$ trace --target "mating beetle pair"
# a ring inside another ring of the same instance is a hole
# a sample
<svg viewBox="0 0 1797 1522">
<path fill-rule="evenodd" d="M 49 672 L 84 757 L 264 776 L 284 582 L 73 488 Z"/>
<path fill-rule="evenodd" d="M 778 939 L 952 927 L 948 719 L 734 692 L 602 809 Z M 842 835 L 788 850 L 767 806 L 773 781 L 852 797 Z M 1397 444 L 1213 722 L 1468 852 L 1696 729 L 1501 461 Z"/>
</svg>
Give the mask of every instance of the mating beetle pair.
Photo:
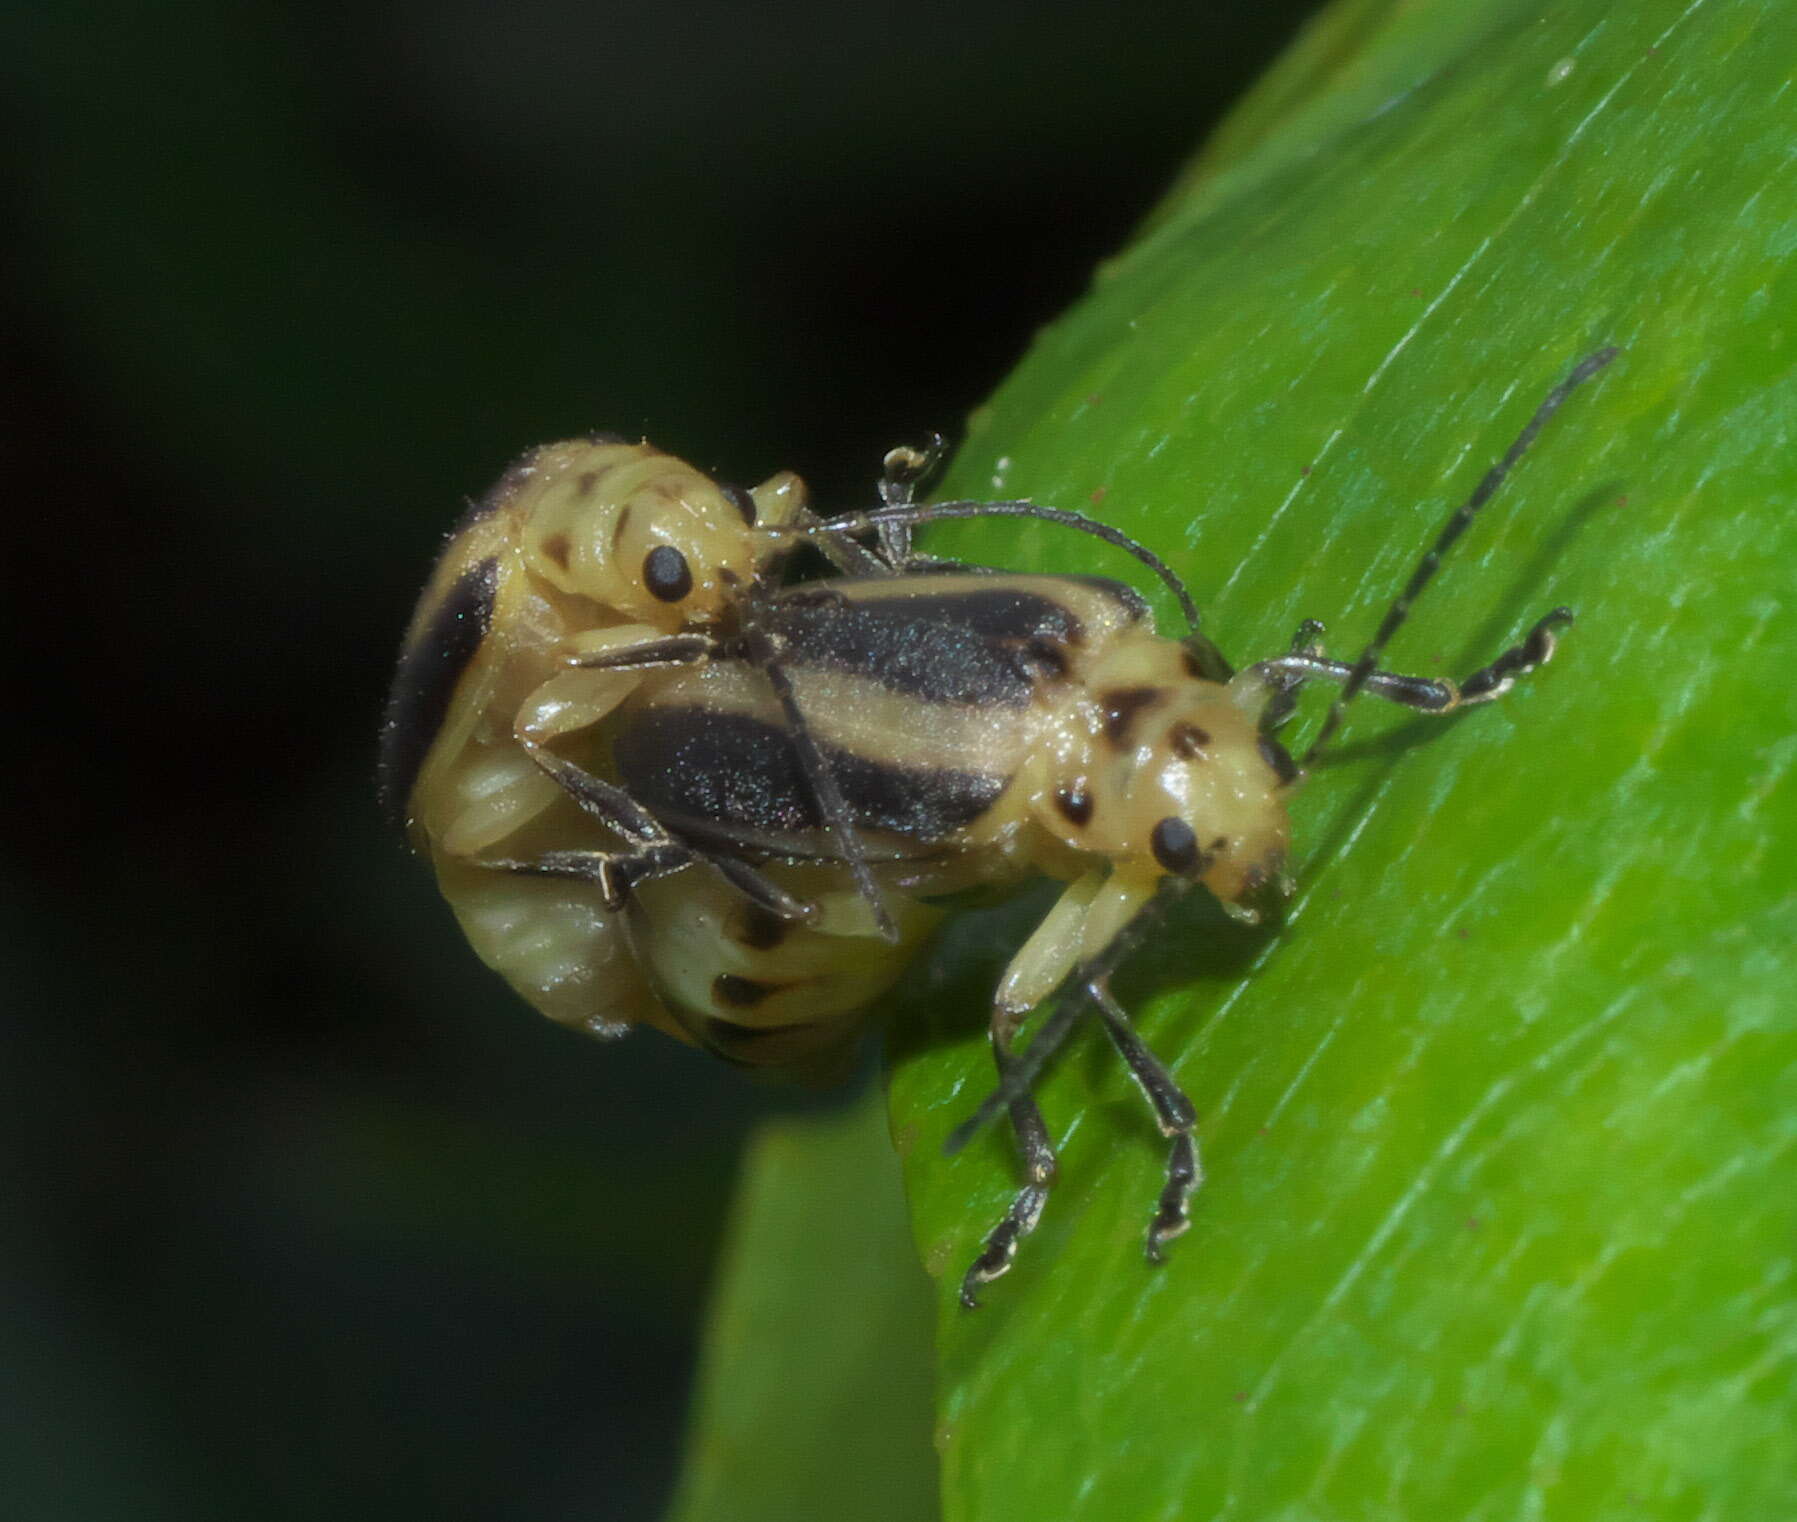
<svg viewBox="0 0 1797 1522">
<path fill-rule="evenodd" d="M 1187 1225 L 1187 1198 L 1200 1178 L 1191 1104 L 1134 1031 L 1107 982 L 1157 898 L 1196 883 L 1245 915 L 1256 895 L 1280 884 L 1289 831 L 1284 799 L 1303 774 L 1276 737 L 1306 681 L 1342 684 L 1306 762 L 1360 690 L 1430 713 L 1492 699 L 1552 654 L 1563 608 L 1462 684 L 1379 671 L 1383 649 L 1439 562 L 1566 394 L 1614 356 L 1606 349 L 1575 368 L 1443 531 L 1355 664 L 1327 660 L 1309 623 L 1287 653 L 1234 672 L 1198 631 L 1190 597 L 1152 553 L 1089 519 L 1026 503 L 915 504 L 912 496 L 938 451 L 894 450 L 873 511 L 820 521 L 789 473 L 745 493 L 643 445 L 605 437 L 547 446 L 522 459 L 456 529 L 418 608 L 395 681 L 382 743 L 383 789 L 426 851 L 475 951 L 545 1015 L 605 1036 L 647 1023 L 743 1064 L 825 1072 L 935 927 L 948 894 L 1047 874 L 1068 886 L 1000 978 L 991 1018 L 1000 1085 L 974 1121 L 1010 1111 L 1027 1181 L 963 1279 L 962 1302 L 1005 1269 L 1044 1205 L 1056 1160 L 1029 1082 L 1081 1009 L 1094 1006 L 1172 1143 L 1167 1174 L 1147 1235 L 1150 1258 Z M 1169 582 L 1193 626 L 1183 639 L 1157 634 L 1138 595 L 1102 578 L 1019 575 L 946 565 L 912 555 L 910 527 L 933 519 L 988 515 L 1041 517 L 1116 543 Z M 802 541 L 819 548 L 839 573 L 828 580 L 782 585 L 786 556 Z M 1021 1021 L 1059 989 L 1063 998 L 1026 1055 L 1011 1052 Z"/>
</svg>

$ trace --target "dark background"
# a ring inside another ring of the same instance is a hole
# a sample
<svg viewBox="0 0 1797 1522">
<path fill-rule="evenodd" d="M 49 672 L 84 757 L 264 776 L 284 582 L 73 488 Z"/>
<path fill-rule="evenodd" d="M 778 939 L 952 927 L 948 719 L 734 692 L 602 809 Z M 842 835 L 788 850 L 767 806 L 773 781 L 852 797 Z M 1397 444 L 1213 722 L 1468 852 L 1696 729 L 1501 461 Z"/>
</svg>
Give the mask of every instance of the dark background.
<svg viewBox="0 0 1797 1522">
<path fill-rule="evenodd" d="M 757 1113 L 804 1100 L 758 1089 L 653 1036 L 603 1050 L 535 1019 L 471 959 L 418 864 L 384 830 L 371 798 L 372 740 L 390 656 L 442 529 L 522 446 L 598 427 L 633 432 L 742 481 L 791 465 L 832 509 L 863 501 L 885 446 L 959 423 L 1147 209 L 1210 124 L 1288 38 L 1307 3 L 1043 4 L 605 6 L 561 0 L 77 6 L 64 0 L 0 22 L 6 236 L 0 240 L 0 415 L 14 696 L 4 898 L 4 1235 L 0 1240 L 0 1514 L 58 1519 L 652 1517 L 673 1475 L 696 1329 L 742 1133 Z"/>
</svg>

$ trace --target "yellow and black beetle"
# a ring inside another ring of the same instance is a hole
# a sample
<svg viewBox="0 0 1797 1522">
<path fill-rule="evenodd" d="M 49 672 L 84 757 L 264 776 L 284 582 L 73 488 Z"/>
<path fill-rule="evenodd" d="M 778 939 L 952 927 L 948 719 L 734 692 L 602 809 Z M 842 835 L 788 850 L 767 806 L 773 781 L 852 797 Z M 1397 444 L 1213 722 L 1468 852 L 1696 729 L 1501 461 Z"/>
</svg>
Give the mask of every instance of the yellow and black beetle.
<svg viewBox="0 0 1797 1522">
<path fill-rule="evenodd" d="M 1440 562 L 1566 394 L 1615 356 L 1605 349 L 1577 366 L 1443 530 L 1356 663 L 1328 661 L 1307 622 L 1288 653 L 1233 672 L 1196 629 L 1178 641 L 1156 634 L 1139 596 L 1102 578 L 953 573 L 910 556 L 907 527 L 928 517 L 1017 512 L 1094 525 L 1024 503 L 914 507 L 908 493 L 928 455 L 895 450 L 877 511 L 817 523 L 786 476 L 749 493 L 762 534 L 732 560 L 713 549 L 717 608 L 637 624 L 657 545 L 641 552 L 637 606 L 573 594 L 536 564 L 566 518 L 542 510 L 566 489 L 507 494 L 464 528 L 420 609 L 396 685 L 384 752 L 390 788 L 410 782 L 411 816 L 475 948 L 545 1014 L 604 1033 L 647 1022 L 747 1065 L 802 1068 L 828 1063 L 935 926 L 944 895 L 1046 873 L 1069 886 L 1002 975 L 991 1018 L 1001 1084 L 959 1136 L 1008 1109 L 1023 1153 L 1027 1181 L 962 1281 L 963 1303 L 1006 1267 L 1043 1208 L 1056 1159 L 1029 1083 L 1081 1007 L 1094 1007 L 1173 1143 L 1148 1237 L 1150 1258 L 1187 1225 L 1187 1199 L 1200 1178 L 1192 1106 L 1109 993 L 1109 974 L 1165 891 L 1199 883 L 1235 909 L 1281 876 L 1289 831 L 1284 800 L 1304 774 L 1275 736 L 1306 681 L 1341 683 L 1307 763 L 1362 690 L 1431 714 L 1494 698 L 1552 654 L 1562 608 L 1462 684 L 1379 671 L 1379 656 Z M 771 584 L 780 545 L 809 536 L 855 575 L 783 589 Z M 1010 1051 L 1021 1020 L 1060 988 L 1062 1001 L 1025 1055 Z M 854 538 L 879 530 L 878 554 Z M 616 570 L 603 545 L 588 559 Z M 509 510 L 509 529 L 482 527 Z"/>
<path fill-rule="evenodd" d="M 518 460 L 453 529 L 403 643 L 380 740 L 382 799 L 434 863 L 442 890 L 477 953 L 546 1016 L 603 1036 L 645 1023 L 693 1040 L 650 989 L 618 912 L 649 883 L 703 859 L 714 871 L 682 874 L 673 920 L 709 917 L 739 897 L 807 928 L 789 958 L 814 936 L 861 938 L 870 928 L 890 947 L 902 934 L 867 872 L 830 775 L 817 766 L 759 611 L 775 598 L 783 560 L 800 540 L 815 543 L 843 572 L 884 577 L 931 565 L 911 555 L 909 526 L 919 518 L 1020 513 L 1061 521 L 1123 547 L 1185 595 L 1169 570 L 1118 532 L 1069 514 L 1018 502 L 912 505 L 912 492 L 938 460 L 942 445 L 891 451 L 879 484 L 880 512 L 824 523 L 810 514 L 802 481 L 785 471 L 749 491 L 722 483 L 647 444 L 600 435 L 539 447 Z M 735 853 L 708 855 L 671 831 L 583 757 L 620 703 L 644 685 L 723 653 L 752 651 L 763 680 L 782 706 L 853 882 L 839 892 L 810 873 L 798 888 Z M 859 1006 L 898 972 L 879 949 L 859 948 L 863 973 L 844 973 L 836 998 Z M 579 853 L 589 869 L 580 883 L 495 868 L 495 861 Z M 877 551 L 852 535 L 877 532 Z"/>
</svg>

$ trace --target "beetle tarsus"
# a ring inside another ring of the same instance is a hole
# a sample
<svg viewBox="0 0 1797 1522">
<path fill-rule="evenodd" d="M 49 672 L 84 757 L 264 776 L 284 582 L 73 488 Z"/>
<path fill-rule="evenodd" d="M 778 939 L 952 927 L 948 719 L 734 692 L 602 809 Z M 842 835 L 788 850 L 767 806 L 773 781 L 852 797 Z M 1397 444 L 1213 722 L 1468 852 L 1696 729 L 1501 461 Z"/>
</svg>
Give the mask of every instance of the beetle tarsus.
<svg viewBox="0 0 1797 1522">
<path fill-rule="evenodd" d="M 1165 1183 L 1158 1201 L 1156 1213 L 1148 1229 L 1145 1252 L 1149 1262 L 1158 1265 L 1165 1261 L 1163 1246 L 1189 1228 L 1188 1200 L 1202 1180 L 1195 1138 L 1187 1131 L 1174 1136 L 1167 1166 Z"/>
<path fill-rule="evenodd" d="M 959 1298 L 964 1309 L 978 1309 L 977 1287 L 1000 1276 L 1009 1270 L 1021 1240 L 1036 1229 L 1056 1173 L 1057 1161 L 1044 1119 L 1032 1095 L 1025 1093 L 1010 1103 L 1009 1113 L 1024 1165 L 1026 1181 L 1002 1219 L 987 1236 L 981 1252 L 964 1275 Z M 1017 1059 L 1008 1051 L 1008 1039 L 995 1024 L 992 1036 L 995 1063 L 1003 1079 Z"/>
</svg>

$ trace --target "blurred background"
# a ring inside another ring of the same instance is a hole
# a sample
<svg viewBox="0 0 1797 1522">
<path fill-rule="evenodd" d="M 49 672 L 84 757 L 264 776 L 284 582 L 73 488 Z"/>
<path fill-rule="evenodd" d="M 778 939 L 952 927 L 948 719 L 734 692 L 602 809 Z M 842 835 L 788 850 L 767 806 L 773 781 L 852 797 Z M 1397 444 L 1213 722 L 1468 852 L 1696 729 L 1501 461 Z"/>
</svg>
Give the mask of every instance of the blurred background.
<svg viewBox="0 0 1797 1522">
<path fill-rule="evenodd" d="M 4 1233 L 0 1237 L 0 1512 L 15 1518 L 653 1518 L 672 1484 L 705 1291 L 743 1134 L 759 1114 L 823 1101 L 758 1088 L 653 1036 L 605 1049 L 540 1022 L 471 959 L 430 884 L 375 811 L 373 737 L 392 652 L 443 529 L 523 446 L 599 427 L 633 433 L 744 482 L 792 466 L 831 510 L 865 502 L 883 449 L 961 420 L 1130 231 L 1206 131 L 1313 8 L 1300 0 L 1174 3 L 623 5 L 477 0 L 186 0 L 179 6 L 45 2 L 0 19 L 6 234 L 0 241 L 0 449 L 14 581 L 8 644 L 17 674 L 4 895 Z"/>
</svg>

